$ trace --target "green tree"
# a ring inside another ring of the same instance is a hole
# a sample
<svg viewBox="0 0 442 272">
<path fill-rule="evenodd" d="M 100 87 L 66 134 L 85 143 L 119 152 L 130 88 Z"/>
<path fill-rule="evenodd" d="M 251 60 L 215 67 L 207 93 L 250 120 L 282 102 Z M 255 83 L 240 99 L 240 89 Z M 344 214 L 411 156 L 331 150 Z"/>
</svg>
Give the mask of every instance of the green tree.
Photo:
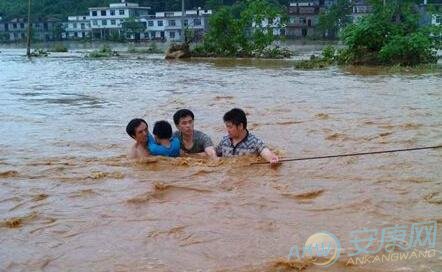
<svg viewBox="0 0 442 272">
<path fill-rule="evenodd" d="M 321 13 L 319 17 L 319 28 L 321 32 L 326 33 L 328 37 L 334 38 L 338 35 L 339 31 L 352 22 L 350 15 L 352 11 L 353 5 L 351 1 L 345 0 L 337 0 L 335 4 L 333 5 L 327 10 Z"/>
<path fill-rule="evenodd" d="M 55 40 L 61 40 L 62 38 L 62 34 L 64 31 L 63 25 L 60 23 L 56 23 L 52 31 L 54 39 Z"/>
<path fill-rule="evenodd" d="M 343 32 L 344 43 L 347 45 L 347 49 L 342 51 L 338 58 L 341 62 L 359 64 L 392 64 L 413 65 L 421 63 L 435 62 L 435 44 L 430 38 L 429 31 L 419 25 L 419 15 L 414 0 L 390 1 L 385 5 L 379 0 L 373 1 L 374 9 L 373 13 L 363 18 L 354 24 L 347 26 Z"/>
<path fill-rule="evenodd" d="M 246 0 L 229 7 L 225 6 L 221 7 L 209 20 L 209 30 L 204 37 L 203 44 L 198 50 L 202 50 L 216 55 L 227 56 L 250 56 L 262 53 L 275 39 L 272 29 L 272 24 L 276 18 L 283 18 L 283 13 L 279 6 L 264 0 Z M 280 19 L 276 25 L 281 24 Z"/>
<path fill-rule="evenodd" d="M 137 19 L 133 17 L 128 17 L 130 18 L 125 19 L 122 24 L 123 34 L 124 32 L 125 36 L 138 35 L 136 34 L 142 33 L 146 30 L 146 26 L 141 22 L 137 20 Z"/>
<path fill-rule="evenodd" d="M 210 9 L 214 11 L 218 10 L 220 8 L 224 5 L 223 0 L 207 0 L 204 7 L 207 9 Z"/>
</svg>

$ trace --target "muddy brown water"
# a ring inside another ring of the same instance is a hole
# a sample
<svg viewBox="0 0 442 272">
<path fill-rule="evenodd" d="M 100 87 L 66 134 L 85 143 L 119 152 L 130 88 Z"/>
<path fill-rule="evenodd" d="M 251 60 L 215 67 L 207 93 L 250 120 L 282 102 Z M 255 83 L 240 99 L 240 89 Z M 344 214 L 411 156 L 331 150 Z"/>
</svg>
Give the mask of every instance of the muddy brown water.
<svg viewBox="0 0 442 272">
<path fill-rule="evenodd" d="M 259 136 L 282 157 L 314 156 L 442 144 L 442 75 L 438 73 L 419 75 L 367 74 L 336 68 L 318 71 L 296 71 L 289 62 L 271 61 L 198 60 L 186 62 L 165 61 L 158 56 L 141 59 L 86 60 L 76 55 L 55 54 L 51 58 L 26 60 L 22 51 L 9 49 L 0 53 L 0 270 L 13 271 L 285 271 L 442 271 L 441 238 L 436 242 L 436 256 L 371 264 L 347 266 L 350 232 L 364 228 L 373 229 L 431 221 L 442 223 L 442 150 L 430 150 L 405 153 L 285 163 L 276 168 L 250 164 L 258 159 L 253 157 L 211 162 L 198 158 L 154 159 L 138 162 L 126 160 L 125 154 L 131 141 L 125 133 L 125 125 L 132 117 L 144 117 L 151 127 L 157 119 L 171 120 L 175 110 L 184 107 L 192 109 L 196 115 L 195 128 L 206 131 L 217 143 L 224 134 L 222 114 L 231 107 L 241 107 L 248 113 L 249 129 Z M 337 263 L 326 269 L 302 260 L 298 263 L 286 262 L 291 246 L 304 244 L 309 236 L 320 231 L 331 232 L 339 238 L 344 251 Z"/>
</svg>

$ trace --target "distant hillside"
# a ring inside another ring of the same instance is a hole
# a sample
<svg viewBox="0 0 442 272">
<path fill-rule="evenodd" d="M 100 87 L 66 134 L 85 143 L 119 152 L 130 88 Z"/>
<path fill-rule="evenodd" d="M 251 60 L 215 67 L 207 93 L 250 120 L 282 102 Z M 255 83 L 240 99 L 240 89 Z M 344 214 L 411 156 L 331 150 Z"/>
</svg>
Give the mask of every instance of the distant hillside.
<svg viewBox="0 0 442 272">
<path fill-rule="evenodd" d="M 33 18 L 57 18 L 61 19 L 65 18 L 69 15 L 76 15 L 87 14 L 89 7 L 100 6 L 106 6 L 110 3 L 120 2 L 120 0 L 33 0 L 32 2 Z M 28 0 L 0 0 L 0 15 L 5 19 L 9 19 L 19 17 L 25 17 L 27 13 L 27 6 Z M 138 3 L 143 6 L 150 6 L 153 11 L 176 10 L 181 10 L 181 0 L 129 0 L 126 2 L 133 2 Z M 237 1 L 235 0 L 185 0 L 187 10 L 188 9 L 196 7 L 207 8 L 211 8 L 221 3 L 225 5 L 231 5 Z M 269 0 L 269 2 L 278 2 L 281 4 L 286 5 L 289 0 Z"/>
</svg>

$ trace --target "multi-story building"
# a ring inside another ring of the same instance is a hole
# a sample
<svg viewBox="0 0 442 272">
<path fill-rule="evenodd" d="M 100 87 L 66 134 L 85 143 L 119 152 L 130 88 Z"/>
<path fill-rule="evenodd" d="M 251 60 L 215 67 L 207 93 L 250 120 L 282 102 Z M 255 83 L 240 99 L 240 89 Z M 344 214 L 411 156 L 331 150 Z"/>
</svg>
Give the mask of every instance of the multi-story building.
<svg viewBox="0 0 442 272">
<path fill-rule="evenodd" d="M 69 16 L 68 21 L 64 23 L 63 39 L 78 39 L 88 37 L 95 39 L 105 39 L 122 38 L 123 34 L 125 39 L 134 40 L 143 40 L 182 41 L 182 19 L 184 24 L 184 28 L 192 30 L 198 40 L 208 28 L 208 17 L 212 14 L 212 10 L 203 10 L 200 8 L 193 10 L 186 10 L 183 19 L 181 11 L 157 12 L 153 15 L 149 15 L 150 7 L 141 7 L 137 4 L 133 3 L 128 3 L 124 0 L 121 0 L 121 3 L 111 4 L 107 7 L 97 7 L 89 8 L 89 16 Z"/>
<path fill-rule="evenodd" d="M 91 26 L 89 16 L 69 16 L 68 18 L 68 22 L 63 24 L 64 30 L 62 37 L 64 39 L 83 39 L 90 38 L 91 36 Z"/>
<path fill-rule="evenodd" d="M 156 12 L 155 16 L 147 17 L 141 20 L 147 21 L 147 37 L 150 39 L 160 39 L 172 41 L 182 41 L 182 20 L 186 29 L 192 30 L 196 39 L 201 38 L 204 32 L 206 32 L 208 28 L 208 17 L 212 14 L 212 10 L 195 9 L 197 10 L 186 10 L 183 18 L 181 11 L 161 12 Z"/>
<path fill-rule="evenodd" d="M 279 37 L 280 36 L 284 36 L 285 34 L 285 29 L 286 25 L 282 23 L 281 22 L 281 17 L 277 17 L 273 19 L 273 20 L 270 24 L 269 19 L 264 19 L 261 23 L 260 27 L 265 30 L 263 31 L 266 32 L 267 32 L 267 30 L 271 31 L 274 37 L 275 36 Z M 251 31 L 253 31 L 254 28 L 257 28 L 258 24 L 254 23 L 252 23 Z"/>
<path fill-rule="evenodd" d="M 286 36 L 289 38 L 297 38 L 314 37 L 318 35 L 316 28 L 319 22 L 320 6 L 320 0 L 295 0 L 289 4 L 288 11 L 288 20 L 286 28 Z M 321 5 L 323 2 L 321 0 Z"/>
<path fill-rule="evenodd" d="M 0 21 L 0 40 L 4 42 L 18 42 L 25 41 L 27 38 L 28 26 L 27 21 L 23 18 L 18 18 L 8 21 Z M 31 23 L 32 31 L 32 39 L 40 41 L 50 41 L 59 39 L 58 35 L 61 34 L 61 22 L 52 19 L 44 20 L 39 19 L 36 21 Z"/>
<path fill-rule="evenodd" d="M 128 3 L 124 0 L 121 0 L 121 3 L 114 3 L 109 5 L 109 7 L 97 7 L 89 8 L 89 15 L 92 37 L 95 39 L 104 39 L 119 35 L 118 37 L 127 33 L 123 33 L 123 25 L 129 18 L 133 18 L 134 22 L 143 23 L 139 21 L 140 16 L 149 16 L 150 7 L 141 7 L 136 3 Z M 139 32 L 135 33 L 130 33 L 127 38 L 137 40 L 144 39 L 144 32 Z M 144 24 L 142 27 L 146 27 Z"/>
<path fill-rule="evenodd" d="M 437 25 L 435 26 L 441 25 L 442 21 L 442 1 L 438 0 L 423 0 L 421 4 L 419 5 L 420 15 L 420 23 L 423 25 Z M 428 7 L 431 6 L 431 8 Z"/>
</svg>

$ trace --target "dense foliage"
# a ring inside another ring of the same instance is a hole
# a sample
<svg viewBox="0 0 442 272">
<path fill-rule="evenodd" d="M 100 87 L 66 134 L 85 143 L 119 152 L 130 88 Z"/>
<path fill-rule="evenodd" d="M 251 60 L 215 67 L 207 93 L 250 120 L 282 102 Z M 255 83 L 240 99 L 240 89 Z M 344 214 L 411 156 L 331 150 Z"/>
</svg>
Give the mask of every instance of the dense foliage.
<svg viewBox="0 0 442 272">
<path fill-rule="evenodd" d="M 342 29 L 349 24 L 352 23 L 351 16 L 353 6 L 351 1 L 346 0 L 337 0 L 335 4 L 333 5 L 327 10 L 322 11 L 319 17 L 319 31 L 329 34 L 327 36 L 331 38 L 335 38 L 341 29 Z"/>
<path fill-rule="evenodd" d="M 121 0 L 32 0 L 32 7 L 34 18 L 56 18 L 63 19 L 70 15 L 77 15 L 88 14 L 88 7 L 108 6 L 109 3 L 117 3 Z M 28 0 L 0 0 L 0 16 L 7 18 L 25 17 L 27 14 L 27 8 Z M 129 0 L 126 2 L 131 2 L 138 3 L 143 6 L 148 6 L 152 8 L 152 11 L 181 10 L 181 0 Z M 229 6 L 234 4 L 237 0 L 185 0 L 186 9 L 196 8 L 215 9 L 223 5 Z M 270 0 L 270 1 L 284 5 L 288 4 L 288 0 Z"/>
<path fill-rule="evenodd" d="M 374 12 L 359 21 L 345 28 L 343 32 L 343 40 L 347 48 L 339 53 L 338 59 L 340 63 L 349 64 L 390 64 L 413 65 L 421 63 L 429 63 L 437 61 L 435 52 L 436 46 L 436 40 L 431 38 L 429 30 L 419 25 L 419 13 L 413 0 L 404 0 L 400 1 L 389 1 L 385 6 L 379 1 L 374 1 Z"/>
<path fill-rule="evenodd" d="M 210 30 L 204 37 L 202 44 L 197 47 L 193 52 L 198 55 L 213 56 L 264 57 L 285 57 L 287 52 L 285 52 L 276 47 L 270 47 L 276 38 L 273 34 L 273 27 L 279 27 L 283 21 L 274 19 L 283 17 L 283 10 L 276 4 L 263 0 L 246 0 L 229 7 L 225 6 L 218 9 L 216 13 L 209 19 Z"/>
</svg>

